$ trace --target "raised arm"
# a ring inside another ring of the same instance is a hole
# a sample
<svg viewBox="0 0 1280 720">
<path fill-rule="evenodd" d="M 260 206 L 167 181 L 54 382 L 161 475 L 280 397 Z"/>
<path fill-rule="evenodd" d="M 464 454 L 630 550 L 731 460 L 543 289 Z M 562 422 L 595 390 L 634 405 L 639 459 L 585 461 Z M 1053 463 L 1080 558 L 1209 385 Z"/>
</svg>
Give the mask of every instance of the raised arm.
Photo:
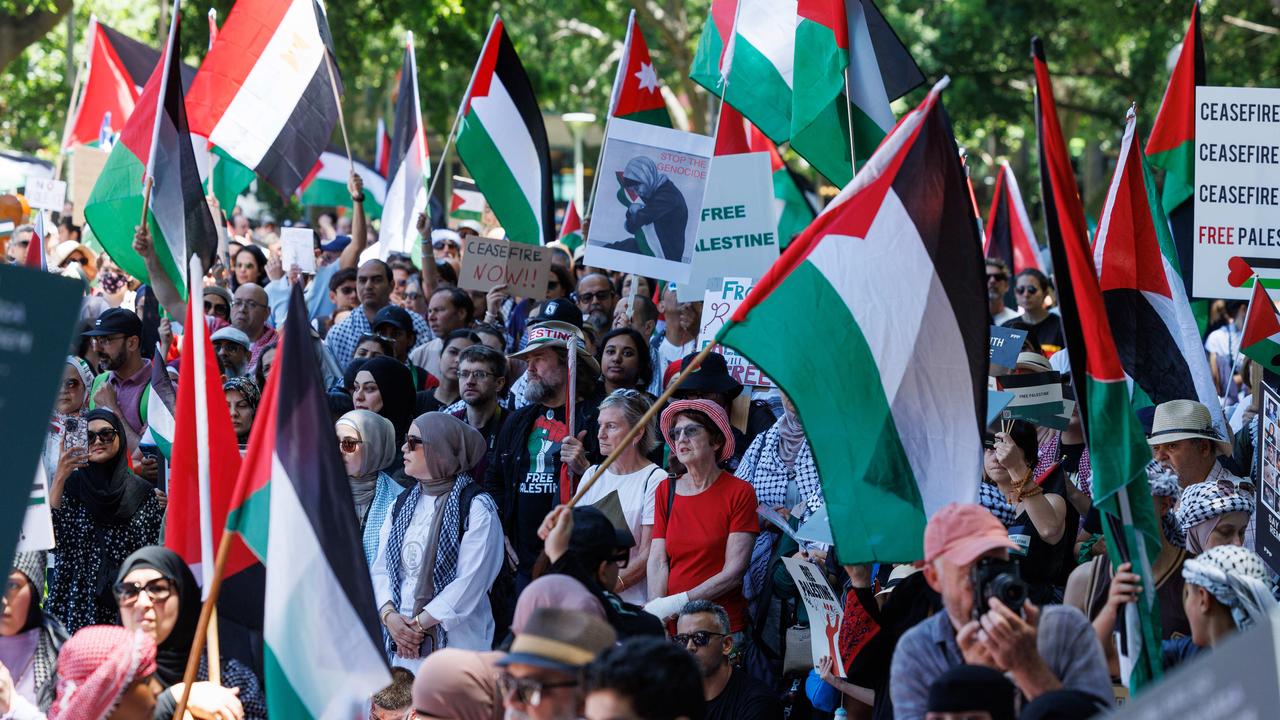
<svg viewBox="0 0 1280 720">
<path fill-rule="evenodd" d="M 149 281 L 159 302 L 172 317 L 185 319 L 187 308 L 179 290 L 163 268 L 155 251 L 147 225 L 140 225 L 135 227 L 133 248 L 143 260 L 149 276 Z"/>
<path fill-rule="evenodd" d="M 352 220 L 351 241 L 343 251 L 339 259 L 339 265 L 340 269 L 352 268 L 357 266 L 361 253 L 367 248 L 367 220 L 364 208 L 365 197 L 362 179 L 358 173 L 352 172 L 349 179 L 348 184 L 353 206 Z"/>
</svg>

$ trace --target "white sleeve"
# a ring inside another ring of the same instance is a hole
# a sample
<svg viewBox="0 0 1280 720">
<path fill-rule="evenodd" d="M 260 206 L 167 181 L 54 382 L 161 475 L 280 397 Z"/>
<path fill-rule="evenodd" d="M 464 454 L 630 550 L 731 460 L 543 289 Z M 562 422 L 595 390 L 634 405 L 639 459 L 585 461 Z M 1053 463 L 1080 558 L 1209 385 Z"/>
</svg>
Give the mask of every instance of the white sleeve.
<svg viewBox="0 0 1280 720">
<path fill-rule="evenodd" d="M 463 619 L 475 612 L 482 599 L 486 598 L 500 570 L 504 557 L 502 529 L 497 517 L 496 509 L 487 497 L 481 496 L 473 500 L 469 513 L 468 528 L 460 542 L 458 562 L 454 580 L 444 587 L 424 608 L 426 612 L 439 621 L 446 630 L 452 630 Z"/>
<path fill-rule="evenodd" d="M 646 481 L 644 492 L 644 502 L 641 520 L 641 525 L 653 525 L 654 521 L 656 502 L 656 490 L 666 476 L 661 470 L 661 468 L 657 468 L 653 471 L 651 471 Z"/>
<path fill-rule="evenodd" d="M 387 540 L 394 513 L 389 510 L 379 531 L 378 549 L 370 569 L 371 578 L 375 599 L 376 608 L 381 612 L 381 608 L 392 600 L 392 595 L 389 575 L 387 567 Z M 394 509 L 394 502 L 391 508 Z"/>
</svg>

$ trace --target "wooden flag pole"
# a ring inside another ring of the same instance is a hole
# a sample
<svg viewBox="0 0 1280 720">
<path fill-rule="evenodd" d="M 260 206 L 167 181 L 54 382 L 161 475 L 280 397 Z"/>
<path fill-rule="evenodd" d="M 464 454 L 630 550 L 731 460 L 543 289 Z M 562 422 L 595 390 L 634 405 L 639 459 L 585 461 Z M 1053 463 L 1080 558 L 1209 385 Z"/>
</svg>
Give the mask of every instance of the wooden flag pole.
<svg viewBox="0 0 1280 720">
<path fill-rule="evenodd" d="M 719 342 L 713 341 L 695 356 L 686 368 L 671 381 L 665 390 L 617 444 L 614 449 L 597 468 L 595 473 L 585 480 L 568 503 L 568 507 L 574 507 L 582 496 L 631 444 L 669 399 L 675 391 L 690 374 L 698 368 L 705 359 L 717 346 Z"/>
<path fill-rule="evenodd" d="M 325 54 L 326 66 L 337 111 L 339 124 L 349 165 L 350 173 L 355 174 L 354 163 L 351 152 L 341 99 L 336 80 L 336 75 L 331 54 L 326 47 Z"/>
<path fill-rule="evenodd" d="M 182 718 L 189 700 L 191 688 L 196 678 L 200 657 L 205 648 L 205 642 L 212 627 L 216 628 L 216 622 L 213 618 L 229 552 L 232 533 L 224 530 L 217 551 L 214 568 L 207 595 L 202 607 L 197 626 L 192 647 L 189 654 L 183 677 L 184 687 L 173 717 Z"/>
<path fill-rule="evenodd" d="M 143 228 L 148 228 L 147 217 L 148 219 L 149 202 L 151 194 L 153 179 L 149 174 L 145 181 L 144 186 L 143 201 L 140 222 Z"/>
</svg>

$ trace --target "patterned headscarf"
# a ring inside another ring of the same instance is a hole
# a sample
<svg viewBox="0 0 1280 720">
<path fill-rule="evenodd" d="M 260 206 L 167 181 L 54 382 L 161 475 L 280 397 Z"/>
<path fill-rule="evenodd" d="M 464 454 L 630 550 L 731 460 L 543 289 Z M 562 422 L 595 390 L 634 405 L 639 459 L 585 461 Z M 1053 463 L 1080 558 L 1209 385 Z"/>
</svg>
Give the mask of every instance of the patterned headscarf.
<svg viewBox="0 0 1280 720">
<path fill-rule="evenodd" d="M 77 372 L 84 387 L 84 396 L 82 399 L 82 403 L 88 398 L 93 381 L 95 376 L 88 363 L 83 359 L 77 356 L 71 355 L 66 356 L 66 363 L 74 368 Z"/>
<path fill-rule="evenodd" d="M 1204 551 L 1205 541 L 1223 515 L 1236 512 L 1254 513 L 1256 502 L 1252 495 L 1233 487 L 1225 487 L 1214 480 L 1194 484 L 1183 491 L 1177 513 L 1178 522 L 1186 537 L 1187 549 L 1196 554 Z"/>
<path fill-rule="evenodd" d="M 48 720 L 99 720 L 108 716 L 119 702 L 125 691 L 134 683 L 155 673 L 156 667 L 156 646 L 151 636 L 140 630 L 132 632 L 117 626 L 89 626 L 78 631 L 62 647 L 58 660 L 58 681 L 55 701 L 48 711 Z"/>
<path fill-rule="evenodd" d="M 254 380 L 246 376 L 230 378 L 223 385 L 224 392 L 234 390 L 239 392 L 245 400 L 249 402 L 256 411 L 260 401 L 261 393 L 260 389 Z"/>
<path fill-rule="evenodd" d="M 1251 550 L 1233 545 L 1225 545 L 1213 548 L 1196 557 L 1185 560 L 1182 573 L 1185 582 L 1208 590 L 1217 600 L 1230 609 L 1234 621 L 1238 629 L 1247 629 L 1258 619 L 1273 611 L 1278 606 L 1267 582 L 1267 570 L 1261 558 Z"/>
<path fill-rule="evenodd" d="M 1147 464 L 1146 469 L 1151 495 L 1155 497 L 1170 497 L 1176 500 L 1181 496 L 1182 490 L 1179 484 L 1177 475 L 1154 460 Z"/>
</svg>

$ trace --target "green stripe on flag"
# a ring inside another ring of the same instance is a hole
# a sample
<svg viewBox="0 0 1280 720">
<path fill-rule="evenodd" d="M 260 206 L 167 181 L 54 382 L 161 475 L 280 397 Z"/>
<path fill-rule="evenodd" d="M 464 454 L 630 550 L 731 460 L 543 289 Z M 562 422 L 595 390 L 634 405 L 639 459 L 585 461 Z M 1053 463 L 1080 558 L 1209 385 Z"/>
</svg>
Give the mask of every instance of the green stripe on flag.
<svg viewBox="0 0 1280 720">
<path fill-rule="evenodd" d="M 689 74 L 689 78 L 709 91 L 714 95 L 719 96 L 719 87 L 721 79 L 719 64 L 724 48 L 724 43 L 709 13 L 701 33 L 693 62 Z"/>
<path fill-rule="evenodd" d="M 276 718 L 310 718 L 315 716 L 295 690 L 270 644 L 264 644 L 264 654 L 263 661 L 265 692 L 269 715 Z M 279 618 L 277 622 L 288 622 L 287 618 Z M 306 629 L 298 628 L 298 632 L 306 632 Z"/>
<path fill-rule="evenodd" d="M 267 555 L 270 519 L 270 499 L 271 481 L 254 492 L 237 507 L 231 510 L 227 519 L 227 529 L 240 534 L 248 548 L 261 560 L 265 561 Z"/>
<path fill-rule="evenodd" d="M 838 187 L 845 187 L 853 178 L 853 160 L 851 154 L 848 119 L 848 106 L 842 94 L 833 101 L 802 131 L 789 139 L 791 147 L 832 183 Z"/>
<path fill-rule="evenodd" d="M 480 187 L 489 205 L 505 230 L 507 239 L 516 242 L 540 245 L 542 234 L 536 213 L 512 171 L 505 161 L 500 151 L 475 112 L 471 112 L 463 118 L 462 127 L 456 141 L 459 154 L 471 175 Z"/>
<path fill-rule="evenodd" d="M 638 111 L 627 115 L 617 116 L 623 119 L 630 121 L 670 128 L 672 127 L 670 115 L 667 109 L 664 107 Z"/>
<path fill-rule="evenodd" d="M 845 82 L 845 72 L 849 58 L 848 51 L 840 48 L 835 34 L 832 29 L 818 22 L 802 17 L 798 21 L 795 33 L 795 58 L 793 84 L 792 133 L 798 132 L 824 112 L 832 99 L 840 96 Z"/>
<path fill-rule="evenodd" d="M 783 142 L 791 136 L 791 117 L 792 89 L 768 58 L 740 35 L 734 44 L 731 70 L 725 93 L 725 99 L 775 142 Z"/>
<path fill-rule="evenodd" d="M 218 157 L 210 174 L 208 183 L 222 208 L 229 210 L 234 208 L 238 197 L 246 190 L 255 178 L 254 171 L 233 158 L 220 148 L 214 147 L 211 152 Z M 215 222 L 222 223 L 221 218 L 215 218 Z"/>
<path fill-rule="evenodd" d="M 1169 213 L 1194 196 L 1195 140 L 1188 140 L 1168 150 L 1148 156 L 1148 160 L 1152 165 L 1165 171 L 1162 195 L 1162 205 L 1165 212 Z"/>
</svg>

